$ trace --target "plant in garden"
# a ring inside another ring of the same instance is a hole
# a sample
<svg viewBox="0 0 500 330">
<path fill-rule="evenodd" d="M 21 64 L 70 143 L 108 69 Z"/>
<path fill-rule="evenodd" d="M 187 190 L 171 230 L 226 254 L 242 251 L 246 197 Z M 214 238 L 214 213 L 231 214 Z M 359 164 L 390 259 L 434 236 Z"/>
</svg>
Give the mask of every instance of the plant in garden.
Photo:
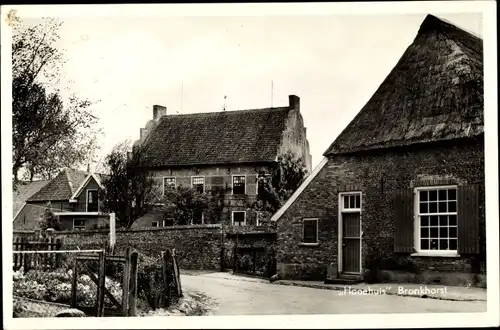
<svg viewBox="0 0 500 330">
<path fill-rule="evenodd" d="M 48 202 L 42 218 L 41 218 L 39 222 L 39 226 L 43 234 L 48 228 L 52 228 L 58 231 L 62 229 L 60 224 L 59 217 L 55 215 L 53 211 L 52 212 L 51 204 L 52 203 Z"/>
</svg>

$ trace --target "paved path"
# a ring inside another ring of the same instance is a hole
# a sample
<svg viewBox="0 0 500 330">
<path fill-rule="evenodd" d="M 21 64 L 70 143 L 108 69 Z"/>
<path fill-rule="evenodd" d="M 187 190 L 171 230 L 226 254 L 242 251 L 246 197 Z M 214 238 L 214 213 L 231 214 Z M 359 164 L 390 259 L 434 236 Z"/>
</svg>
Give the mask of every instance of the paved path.
<svg viewBox="0 0 500 330">
<path fill-rule="evenodd" d="M 281 285 L 274 285 L 262 280 L 249 278 L 230 278 L 219 273 L 213 273 L 195 276 L 182 275 L 181 282 L 185 290 L 195 290 L 203 292 L 215 300 L 217 304 L 210 313 L 214 315 L 264 315 L 287 314 L 341 314 L 364 313 L 418 313 L 441 312 L 486 312 L 486 301 L 453 301 L 407 297 L 392 295 L 356 295 L 350 294 L 342 295 L 340 291 Z"/>
</svg>

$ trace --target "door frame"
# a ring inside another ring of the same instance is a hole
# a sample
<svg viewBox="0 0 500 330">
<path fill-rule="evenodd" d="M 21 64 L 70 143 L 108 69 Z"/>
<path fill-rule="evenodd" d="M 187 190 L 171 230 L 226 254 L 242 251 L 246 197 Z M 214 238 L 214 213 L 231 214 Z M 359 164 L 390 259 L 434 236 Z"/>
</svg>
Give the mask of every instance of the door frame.
<svg viewBox="0 0 500 330">
<path fill-rule="evenodd" d="M 345 274 L 362 274 L 362 238 L 363 234 L 362 225 L 362 217 L 363 197 L 361 191 L 353 191 L 349 192 L 340 192 L 338 195 L 338 251 L 337 262 L 338 260 L 338 273 L 341 274 L 343 273 L 343 260 L 342 251 L 343 231 L 343 220 L 342 213 L 359 213 L 360 229 L 360 235 L 359 239 L 360 249 L 360 258 L 359 273 L 344 273 Z M 360 195 L 360 209 L 350 209 L 344 210 L 343 201 L 343 196 L 349 196 L 352 195 Z"/>
</svg>

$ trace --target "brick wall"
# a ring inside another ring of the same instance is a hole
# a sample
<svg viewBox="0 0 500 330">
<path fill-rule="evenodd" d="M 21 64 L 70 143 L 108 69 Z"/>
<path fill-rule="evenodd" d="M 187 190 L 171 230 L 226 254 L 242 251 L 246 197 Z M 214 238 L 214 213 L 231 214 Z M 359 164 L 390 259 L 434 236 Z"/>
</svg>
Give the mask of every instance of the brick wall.
<svg viewBox="0 0 500 330">
<path fill-rule="evenodd" d="M 175 248 L 179 263 L 180 268 L 189 269 L 207 269 L 216 270 L 220 269 L 221 233 L 221 229 L 219 225 L 194 225 L 192 226 L 183 226 L 156 228 L 121 230 L 116 230 L 116 244 L 115 251 L 119 254 L 124 254 L 127 247 L 130 246 L 136 249 L 141 253 L 151 256 L 160 256 L 161 252 L 169 248 Z M 105 248 L 109 243 L 109 230 L 90 230 L 88 231 L 70 231 L 57 233 L 57 235 L 63 239 L 63 249 L 94 249 Z"/>
<path fill-rule="evenodd" d="M 484 141 L 480 139 L 456 141 L 446 143 L 432 144 L 353 155 L 337 156 L 331 159 L 278 221 L 278 240 L 277 253 L 278 269 L 281 276 L 286 278 L 325 279 L 327 265 L 332 264 L 337 268 L 338 193 L 343 191 L 362 190 L 362 229 L 363 233 L 362 258 L 365 263 L 367 256 L 378 255 L 394 259 L 402 269 L 410 264 L 421 271 L 430 269 L 434 271 L 467 273 L 471 271 L 485 273 L 484 181 Z M 411 187 L 421 180 L 447 178 L 455 179 L 459 183 L 480 183 L 480 245 L 481 253 L 477 255 L 463 255 L 459 258 L 412 257 L 408 254 L 394 254 L 394 217 L 392 204 L 397 190 L 406 187 Z M 318 218 L 319 246 L 301 246 L 302 234 L 302 220 L 305 216 Z"/>
</svg>

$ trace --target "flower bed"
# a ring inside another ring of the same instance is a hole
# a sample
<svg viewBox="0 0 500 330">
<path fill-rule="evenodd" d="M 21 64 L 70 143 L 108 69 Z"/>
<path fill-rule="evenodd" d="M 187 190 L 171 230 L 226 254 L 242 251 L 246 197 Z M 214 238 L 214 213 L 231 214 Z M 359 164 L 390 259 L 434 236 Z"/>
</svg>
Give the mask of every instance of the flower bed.
<svg viewBox="0 0 500 330">
<path fill-rule="evenodd" d="M 14 273 L 13 295 L 37 300 L 67 304 L 71 304 L 71 290 L 72 270 L 67 271 L 63 270 L 56 270 L 48 272 L 33 270 L 24 274 L 20 271 Z M 97 297 L 97 286 L 88 275 L 83 274 L 78 277 L 76 297 L 78 306 L 89 307 L 95 306 Z M 117 300 L 121 299 L 122 293 L 121 284 L 107 277 L 105 280 L 107 288 Z M 111 302 L 106 295 L 104 300 L 105 306 L 112 306 Z"/>
</svg>

